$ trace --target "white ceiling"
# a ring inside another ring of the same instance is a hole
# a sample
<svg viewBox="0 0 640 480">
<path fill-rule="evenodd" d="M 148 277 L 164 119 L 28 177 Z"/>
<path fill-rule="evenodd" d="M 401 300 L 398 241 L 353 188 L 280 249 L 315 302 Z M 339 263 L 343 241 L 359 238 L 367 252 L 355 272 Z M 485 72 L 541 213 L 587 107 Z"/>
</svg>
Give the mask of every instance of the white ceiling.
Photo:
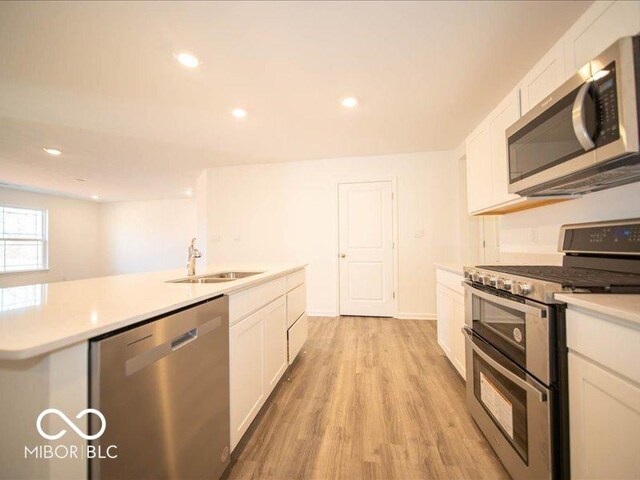
<svg viewBox="0 0 640 480">
<path fill-rule="evenodd" d="M 78 2 L 0 2 L 0 181 L 86 196 L 96 193 L 106 200 L 180 197 L 202 168 L 209 166 L 453 149 L 588 6 L 590 2 L 479 2 L 216 2 L 144 2 L 140 3 Z M 195 53 L 203 64 L 194 71 L 180 66 L 172 55 L 181 49 Z M 356 95 L 361 102 L 356 110 L 345 110 L 338 101 L 346 95 Z M 230 115 L 230 109 L 239 106 L 248 109 L 249 117 L 239 120 Z M 54 158 L 41 151 L 43 146 L 62 149 L 63 155 Z"/>
</svg>

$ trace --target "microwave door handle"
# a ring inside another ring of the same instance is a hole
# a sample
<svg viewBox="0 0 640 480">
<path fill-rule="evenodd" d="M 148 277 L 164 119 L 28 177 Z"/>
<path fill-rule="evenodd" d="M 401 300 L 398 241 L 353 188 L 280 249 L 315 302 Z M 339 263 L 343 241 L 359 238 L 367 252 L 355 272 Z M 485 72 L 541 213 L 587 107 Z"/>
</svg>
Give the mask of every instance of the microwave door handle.
<svg viewBox="0 0 640 480">
<path fill-rule="evenodd" d="M 580 88 L 574 101 L 572 111 L 572 120 L 574 132 L 578 141 L 585 151 L 589 151 L 595 147 L 595 144 L 590 134 L 587 129 L 585 115 L 585 101 L 592 85 L 593 84 L 589 81 L 584 84 Z"/>
<path fill-rule="evenodd" d="M 511 381 L 523 389 L 532 393 L 536 396 L 541 403 L 547 402 L 547 394 L 543 391 L 532 384 L 522 379 L 503 366 L 479 348 L 474 342 L 471 334 L 467 328 L 462 328 L 462 332 L 469 341 L 473 351 L 477 354 L 492 367 Z"/>
</svg>

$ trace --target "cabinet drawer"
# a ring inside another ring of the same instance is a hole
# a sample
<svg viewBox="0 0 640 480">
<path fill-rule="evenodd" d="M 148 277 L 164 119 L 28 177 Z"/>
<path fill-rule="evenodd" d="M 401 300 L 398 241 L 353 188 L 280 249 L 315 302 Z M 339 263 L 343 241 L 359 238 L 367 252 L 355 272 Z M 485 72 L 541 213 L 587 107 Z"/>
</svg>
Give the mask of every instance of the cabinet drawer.
<svg viewBox="0 0 640 480">
<path fill-rule="evenodd" d="M 286 280 L 287 286 L 286 288 L 288 292 L 292 290 L 305 282 L 305 269 L 300 270 L 288 275 Z"/>
<path fill-rule="evenodd" d="M 637 360 L 638 356 L 638 345 L 640 345 L 640 329 L 627 326 L 612 319 L 602 318 L 583 311 L 575 310 L 570 307 L 566 312 L 567 335 L 567 345 L 570 351 L 576 352 L 590 359 L 635 382 L 640 384 L 640 364 Z"/>
<path fill-rule="evenodd" d="M 286 287 L 286 277 L 282 277 L 250 288 L 244 291 L 229 296 L 229 319 L 230 325 L 232 325 L 246 316 L 271 302 L 280 296 L 284 295 Z"/>
<path fill-rule="evenodd" d="M 296 321 L 306 310 L 306 284 L 302 284 L 297 287 L 287 294 L 287 326 L 292 326 Z"/>
<path fill-rule="evenodd" d="M 438 268 L 437 273 L 437 283 L 442 285 L 456 292 L 464 295 L 464 289 L 462 285 L 464 278 L 463 276 L 447 271 Z"/>
<path fill-rule="evenodd" d="M 290 365 L 294 361 L 307 339 L 308 335 L 308 322 L 307 315 L 303 315 L 288 329 L 288 362 Z"/>
</svg>

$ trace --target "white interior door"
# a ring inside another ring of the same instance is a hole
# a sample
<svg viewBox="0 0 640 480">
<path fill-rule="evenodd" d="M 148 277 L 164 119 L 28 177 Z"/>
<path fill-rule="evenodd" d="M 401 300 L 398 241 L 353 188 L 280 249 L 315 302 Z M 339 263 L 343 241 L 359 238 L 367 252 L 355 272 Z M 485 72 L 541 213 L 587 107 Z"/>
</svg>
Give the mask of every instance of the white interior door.
<svg viewBox="0 0 640 480">
<path fill-rule="evenodd" d="M 340 315 L 393 316 L 394 309 L 393 201 L 392 181 L 381 182 L 347 183 L 339 185 L 339 254 L 340 284 Z"/>
</svg>

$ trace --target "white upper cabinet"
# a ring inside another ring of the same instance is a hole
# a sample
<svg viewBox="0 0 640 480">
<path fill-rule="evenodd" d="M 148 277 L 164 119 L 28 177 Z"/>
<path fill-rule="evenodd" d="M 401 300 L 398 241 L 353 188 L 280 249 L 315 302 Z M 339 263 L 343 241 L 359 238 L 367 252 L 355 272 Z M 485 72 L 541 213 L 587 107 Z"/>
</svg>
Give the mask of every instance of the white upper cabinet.
<svg viewBox="0 0 640 480">
<path fill-rule="evenodd" d="M 520 116 L 520 93 L 517 88 L 504 99 L 489 117 L 489 130 L 491 153 L 492 188 L 491 201 L 491 205 L 498 205 L 511 200 L 518 198 L 517 195 L 508 193 L 508 158 L 507 145 L 505 133 L 507 128 L 511 126 Z"/>
<path fill-rule="evenodd" d="M 509 94 L 476 130 L 467 138 L 466 147 L 468 202 L 468 213 L 476 213 L 507 202 L 519 197 L 508 193 L 508 187 L 507 146 L 505 136 L 506 129 L 519 118 L 519 91 L 515 90 Z"/>
<path fill-rule="evenodd" d="M 620 0 L 594 3 L 539 61 L 533 67 L 519 83 L 517 88 L 508 95 L 474 130 L 465 141 L 467 168 L 468 212 L 473 215 L 507 213 L 567 199 L 560 197 L 550 197 L 524 198 L 508 193 L 508 154 L 505 130 L 521 116 L 530 110 L 588 62 L 621 37 L 640 33 L 640 1 L 628 1 Z"/>
<path fill-rule="evenodd" d="M 567 76 L 571 76 L 592 59 L 621 37 L 634 35 L 640 32 L 640 2 L 619 0 L 614 2 L 595 2 L 570 29 L 565 36 L 565 50 L 567 69 Z"/>
<path fill-rule="evenodd" d="M 466 147 L 468 199 L 468 211 L 473 212 L 483 209 L 491 203 L 491 193 L 492 177 L 491 166 L 490 135 L 486 124 L 482 124 L 466 141 Z"/>
<path fill-rule="evenodd" d="M 521 106 L 523 115 L 540 102 L 564 82 L 567 77 L 565 65 L 565 55 L 564 42 L 560 41 L 542 58 L 524 78 L 521 83 Z"/>
</svg>

